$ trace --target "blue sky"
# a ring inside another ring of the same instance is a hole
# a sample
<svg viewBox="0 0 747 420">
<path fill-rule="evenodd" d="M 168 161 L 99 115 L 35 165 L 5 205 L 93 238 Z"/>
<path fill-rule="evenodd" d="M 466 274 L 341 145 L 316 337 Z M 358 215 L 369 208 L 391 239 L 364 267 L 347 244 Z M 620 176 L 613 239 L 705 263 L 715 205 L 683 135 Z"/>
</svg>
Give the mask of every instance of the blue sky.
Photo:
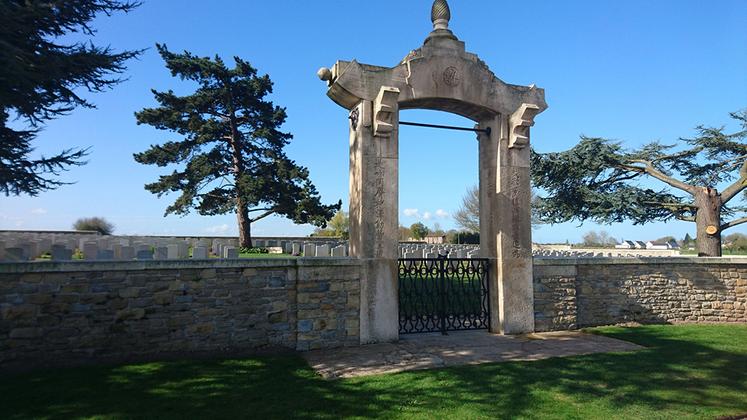
<svg viewBox="0 0 747 420">
<path fill-rule="evenodd" d="M 1 197 L 0 229 L 69 229 L 75 218 L 101 215 L 116 224 L 118 234 L 237 234 L 235 216 L 162 216 L 173 197 L 156 198 L 142 187 L 164 171 L 135 163 L 131 155 L 175 136 L 135 123 L 133 112 L 154 104 L 150 88 L 188 93 L 190 87 L 170 76 L 153 46 L 158 41 L 175 51 L 188 50 L 199 55 L 241 56 L 275 81 L 274 103 L 287 108 L 289 117 L 284 129 L 296 136 L 287 149 L 289 156 L 310 169 L 311 177 L 326 202 L 348 201 L 348 140 L 346 112 L 326 97 L 326 86 L 316 78 L 316 70 L 340 59 L 393 67 L 411 50 L 420 46 L 431 29 L 430 0 L 361 2 L 249 1 L 147 0 L 134 12 L 96 20 L 96 42 L 119 50 L 149 48 L 140 58 L 129 63 L 126 81 L 109 92 L 91 96 L 98 109 L 79 109 L 48 124 L 35 143 L 38 153 L 50 154 L 68 147 L 92 147 L 88 165 L 70 170 L 63 178 L 77 183 L 36 197 Z M 539 152 L 566 150 L 574 145 L 581 134 L 619 139 L 631 148 L 655 139 L 667 142 L 692 135 L 696 124 L 733 126 L 727 112 L 747 108 L 747 1 L 548 1 L 522 2 L 451 0 L 453 32 L 504 81 L 515 84 L 535 84 L 545 89 L 549 109 L 537 118 L 531 142 Z M 454 227 L 450 215 L 458 208 L 465 190 L 477 182 L 477 143 L 474 134 L 402 127 L 400 142 L 400 221 L 407 226 L 419 220 L 447 228 Z M 588 222 L 539 227 L 533 232 L 536 242 L 577 242 L 588 229 L 604 229 L 617 238 L 651 239 L 670 234 L 680 237 L 695 230 L 691 223 L 675 222 L 636 226 L 621 224 L 601 227 Z M 314 229 L 272 217 L 253 226 L 254 235 L 305 235 Z M 470 122 L 457 116 L 427 111 L 404 111 L 401 119 L 471 126 Z M 747 232 L 746 224 L 730 232 Z"/>
</svg>

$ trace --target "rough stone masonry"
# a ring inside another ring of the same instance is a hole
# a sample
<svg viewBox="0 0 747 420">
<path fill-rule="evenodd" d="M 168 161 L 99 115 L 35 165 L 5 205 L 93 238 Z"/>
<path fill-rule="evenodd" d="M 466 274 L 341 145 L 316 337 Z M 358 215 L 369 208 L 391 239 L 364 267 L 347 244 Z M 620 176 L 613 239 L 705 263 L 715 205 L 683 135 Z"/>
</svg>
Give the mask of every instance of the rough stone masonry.
<svg viewBox="0 0 747 420">
<path fill-rule="evenodd" d="M 534 293 L 535 325 L 536 331 L 551 331 L 630 322 L 654 323 L 697 322 L 747 322 L 747 258 L 660 258 L 642 259 L 620 258 L 598 259 L 534 259 Z"/>
<path fill-rule="evenodd" d="M 0 368 L 18 366 L 25 368 L 42 365 L 62 365 L 87 361 L 147 359 L 169 354 L 243 352 L 272 347 L 306 350 L 359 344 L 360 264 L 353 259 L 328 259 L 323 261 L 313 260 L 217 261 L 213 262 L 161 261 L 90 263 L 85 262 L 0 264 Z"/>
</svg>

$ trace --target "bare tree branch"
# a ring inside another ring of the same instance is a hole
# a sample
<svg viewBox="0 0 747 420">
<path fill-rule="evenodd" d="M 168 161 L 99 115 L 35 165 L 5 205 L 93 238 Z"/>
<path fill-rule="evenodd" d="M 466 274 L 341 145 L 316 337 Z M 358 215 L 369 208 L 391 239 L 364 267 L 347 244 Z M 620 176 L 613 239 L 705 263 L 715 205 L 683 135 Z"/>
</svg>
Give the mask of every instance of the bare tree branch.
<svg viewBox="0 0 747 420">
<path fill-rule="evenodd" d="M 645 204 L 656 205 L 657 205 L 668 208 L 673 208 L 677 209 L 684 208 L 697 209 L 698 207 L 696 205 L 692 204 L 685 203 L 667 202 L 658 202 L 646 201 Z"/>
<path fill-rule="evenodd" d="M 675 188 L 682 190 L 691 194 L 694 194 L 695 187 L 673 178 L 665 174 L 653 166 L 651 162 L 643 160 L 632 160 L 632 162 L 646 165 L 642 167 L 634 165 L 623 165 L 624 168 L 634 171 L 647 174 Z"/>
<path fill-rule="evenodd" d="M 747 215 L 746 217 L 742 217 L 723 224 L 721 225 L 720 230 L 724 230 L 744 223 L 747 223 Z"/>
<path fill-rule="evenodd" d="M 270 210 L 253 219 L 250 219 L 251 223 L 253 223 L 271 215 L 275 213 L 275 211 L 274 210 Z"/>
<path fill-rule="evenodd" d="M 731 185 L 724 190 L 721 194 L 721 199 L 724 204 L 729 201 L 747 187 L 747 160 L 746 158 L 739 172 L 740 177 Z"/>
</svg>

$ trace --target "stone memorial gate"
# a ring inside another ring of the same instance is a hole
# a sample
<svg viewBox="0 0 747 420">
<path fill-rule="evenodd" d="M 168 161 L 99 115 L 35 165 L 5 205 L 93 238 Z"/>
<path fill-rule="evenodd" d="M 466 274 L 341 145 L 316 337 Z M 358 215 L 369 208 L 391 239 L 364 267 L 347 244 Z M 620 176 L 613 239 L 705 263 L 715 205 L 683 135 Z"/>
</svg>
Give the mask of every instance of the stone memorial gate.
<svg viewBox="0 0 747 420">
<path fill-rule="evenodd" d="M 350 146 L 350 256 L 362 259 L 360 336 L 363 343 L 398 340 L 398 170 L 399 110 L 428 109 L 454 113 L 474 121 L 479 143 L 479 168 L 481 256 L 489 260 L 489 270 L 491 331 L 509 334 L 534 331 L 530 207 L 529 131 L 536 116 L 547 108 L 542 88 L 507 84 L 500 80 L 477 55 L 467 52 L 463 43 L 449 30 L 450 10 L 446 0 L 435 0 L 432 10 L 433 29 L 421 47 L 411 52 L 395 67 L 384 67 L 338 60 L 332 68 L 321 68 L 317 75 L 328 84 L 328 96 L 349 112 Z"/>
</svg>

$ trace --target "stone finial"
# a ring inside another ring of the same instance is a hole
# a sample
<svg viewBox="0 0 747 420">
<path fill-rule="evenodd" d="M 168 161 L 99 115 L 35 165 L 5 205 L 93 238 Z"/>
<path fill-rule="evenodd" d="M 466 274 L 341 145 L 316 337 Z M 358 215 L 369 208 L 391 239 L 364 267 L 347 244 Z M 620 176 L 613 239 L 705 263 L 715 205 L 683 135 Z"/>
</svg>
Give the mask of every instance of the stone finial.
<svg viewBox="0 0 747 420">
<path fill-rule="evenodd" d="M 435 0 L 432 7 L 431 18 L 434 26 L 434 30 L 444 29 L 448 29 L 449 22 L 451 18 L 451 14 L 449 6 L 446 0 Z"/>
</svg>

